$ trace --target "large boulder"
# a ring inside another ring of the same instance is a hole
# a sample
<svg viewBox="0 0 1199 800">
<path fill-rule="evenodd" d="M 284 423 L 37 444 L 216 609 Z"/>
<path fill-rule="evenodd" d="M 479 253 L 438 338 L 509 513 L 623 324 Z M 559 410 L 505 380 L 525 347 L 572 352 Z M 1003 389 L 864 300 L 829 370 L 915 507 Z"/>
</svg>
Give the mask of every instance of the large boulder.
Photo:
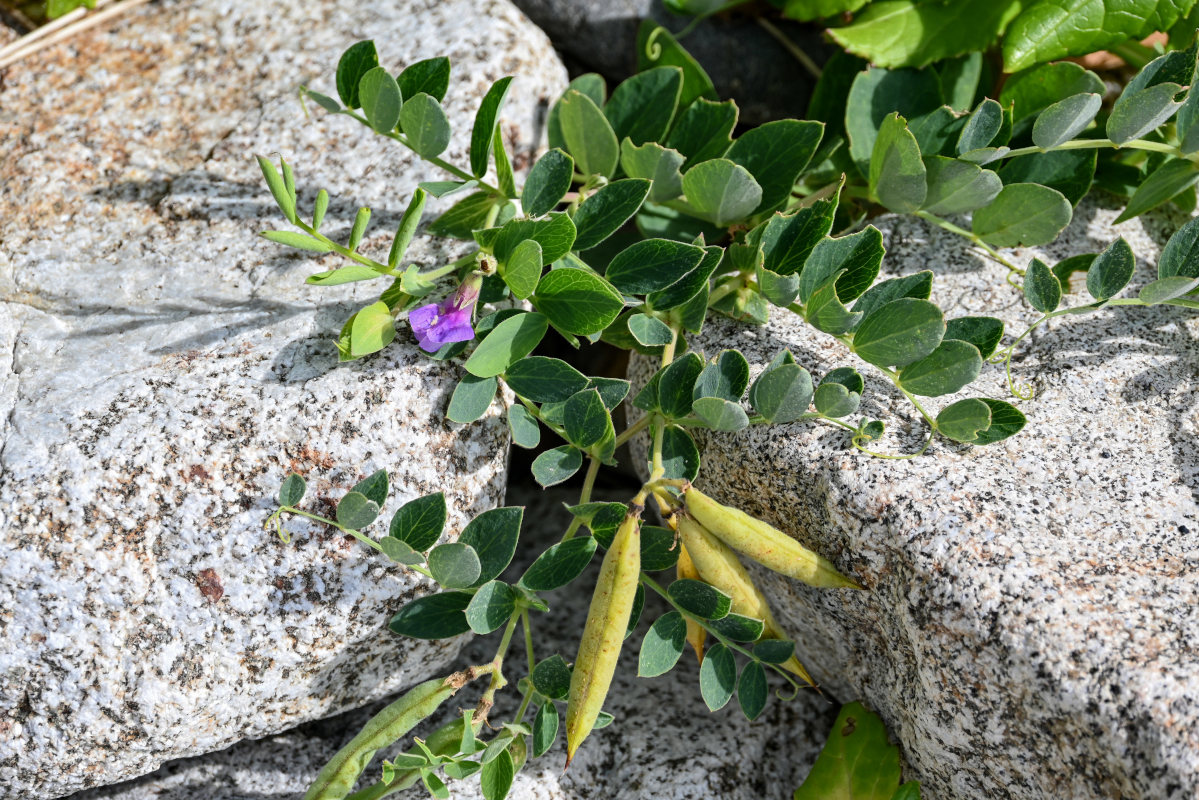
<svg viewBox="0 0 1199 800">
<path fill-rule="evenodd" d="M 699 436 L 704 462 L 699 485 L 718 498 L 777 525 L 828 557 L 867 588 L 863 592 L 815 590 L 759 570 L 782 625 L 798 637 L 813 674 L 840 700 L 863 698 L 883 715 L 930 798 L 1193 798 L 1199 790 L 1199 453 L 1198 449 L 1199 316 L 1178 308 L 1118 308 L 1054 321 L 1020 346 L 1012 368 L 1015 380 L 1035 387 L 1036 399 L 1018 403 L 1030 420 L 1024 432 L 995 445 L 972 448 L 937 439 L 924 455 L 905 461 L 883 460 L 854 451 L 840 428 L 802 423 Z M 934 270 L 934 298 L 950 316 L 998 314 L 1015 336 L 1036 316 L 1005 281 L 1006 269 L 981 257 L 959 238 L 910 217 L 876 219 L 886 238 L 885 276 Z M 739 348 L 758 369 L 785 346 L 817 379 L 831 368 L 856 363 L 843 346 L 787 313 L 777 311 L 764 329 L 716 321 L 691 343 L 711 356 L 726 347 Z M 1073 253 L 1098 251 L 1123 234 L 1139 257 L 1134 285 L 1146 282 L 1163 243 L 1186 217 L 1160 216 L 1114 225 L 1118 209 L 1084 203 L 1062 238 L 1039 254 L 1050 263 Z M 888 434 L 878 446 L 892 453 L 916 452 L 927 433 L 910 406 L 871 368 L 857 361 L 867 381 L 862 413 L 887 422 Z M 1001 367 L 991 366 L 968 393 L 1010 399 Z M 632 370 L 643 381 L 654 366 L 641 358 Z M 1022 264 L 1037 253 L 1026 250 L 1008 254 Z M 934 410 L 956 398 L 931 399 Z"/>
<path fill-rule="evenodd" d="M 561 736 L 548 754 L 529 763 L 517 777 L 510 795 L 513 800 L 758 800 L 788 797 L 807 774 L 832 725 L 837 706 L 809 691 L 788 702 L 772 697 L 763 715 L 751 724 L 733 703 L 714 715 L 706 709 L 698 691 L 698 665 L 689 649 L 673 672 L 655 679 L 636 678 L 638 647 L 650 622 L 667 609 L 651 596 L 637 632 L 627 640 L 620 667 L 604 708 L 617 717 L 613 725 L 593 733 L 564 773 L 565 750 Z M 126 783 L 81 792 L 70 800 L 218 800 L 299 797 L 325 762 L 361 728 L 380 704 L 254 742 L 243 742 L 224 751 L 168 764 L 155 773 Z M 559 539 L 570 519 L 563 506 L 578 499 L 572 491 L 513 485 L 506 503 L 527 506 L 521 551 L 508 575 L 519 576 L 535 554 Z M 573 659 L 600 559 L 596 558 L 590 573 L 571 586 L 546 596 L 553 612 L 533 615 L 537 658 L 556 652 Z M 496 636 L 473 640 L 454 667 L 480 663 L 493 657 Z M 481 686 L 473 685 L 443 709 L 438 720 L 416 731 L 419 736 L 473 704 Z M 449 784 L 455 800 L 482 800 L 477 778 Z M 516 693 L 501 692 L 491 717 L 495 722 L 511 719 Z M 365 774 L 363 786 L 378 780 L 381 760 L 394 753 L 381 753 Z M 522 650 L 513 649 L 518 666 L 508 678 L 524 674 Z M 633 485 L 611 499 L 625 499 L 637 489 Z M 408 793 L 416 798 L 424 791 L 419 786 Z"/>
<path fill-rule="evenodd" d="M 326 528 L 292 520 L 290 544 L 262 529 L 279 481 L 293 469 L 309 477 L 308 508 L 323 514 L 356 480 L 381 467 L 394 474 L 389 512 L 411 497 L 444 489 L 450 509 L 448 536 L 503 497 L 508 436 L 498 403 L 481 423 L 464 427 L 445 422 L 444 411 L 461 367 L 426 359 L 406 331 L 380 356 L 339 367 L 331 338 L 347 315 L 382 287 L 356 285 L 317 290 L 302 284 L 305 274 L 339 264 L 336 255 L 314 259 L 261 240 L 258 231 L 285 227 L 251 155 L 281 151 L 296 167 L 302 208 L 309 209 L 321 186 L 333 195 L 326 228 L 344 238 L 358 204 L 376 209 L 364 250 L 383 255 L 415 183 L 448 176 L 345 117 L 303 112 L 294 92 L 301 82 L 330 93 L 339 52 L 359 38 L 377 38 L 383 62 L 392 68 L 444 53 L 455 61 L 447 110 L 455 131 L 446 159 L 464 164 L 475 110 L 491 80 L 517 74 L 502 126 L 519 166 L 542 139 L 544 108 L 565 86 L 565 72 L 545 37 L 505 0 L 246 2 L 169 0 L 130 12 L 108 30 L 89 32 L 7 69 L 0 94 L 0 415 L 0 795 L 44 798 L 149 772 L 165 760 L 202 753 L 347 709 L 394 691 L 453 659 L 459 644 L 398 641 L 384 630 L 389 613 L 429 587 Z M 463 251 L 417 244 L 411 260 L 435 267 Z"/>
</svg>

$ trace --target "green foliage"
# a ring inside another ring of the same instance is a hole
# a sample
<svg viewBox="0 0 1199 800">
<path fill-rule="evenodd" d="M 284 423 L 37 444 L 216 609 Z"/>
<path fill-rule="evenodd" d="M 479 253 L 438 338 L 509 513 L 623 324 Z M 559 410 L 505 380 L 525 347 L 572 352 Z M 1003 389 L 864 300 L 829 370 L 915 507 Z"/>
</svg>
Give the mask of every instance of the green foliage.
<svg viewBox="0 0 1199 800">
<path fill-rule="evenodd" d="M 899 749 L 890 744 L 882 720 L 857 701 L 843 706 L 824 747 L 804 782 L 794 793 L 794 800 L 920 800 L 919 784 L 912 782 L 901 785 Z"/>
</svg>

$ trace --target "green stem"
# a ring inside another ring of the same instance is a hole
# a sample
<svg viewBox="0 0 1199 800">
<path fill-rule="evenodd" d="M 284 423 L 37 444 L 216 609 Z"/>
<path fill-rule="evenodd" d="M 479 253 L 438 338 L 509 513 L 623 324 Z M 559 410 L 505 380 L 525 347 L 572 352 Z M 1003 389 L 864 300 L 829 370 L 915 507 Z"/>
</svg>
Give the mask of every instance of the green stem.
<svg viewBox="0 0 1199 800">
<path fill-rule="evenodd" d="M 296 218 L 295 225 L 311 236 L 327 245 L 335 252 L 358 263 L 380 272 L 382 275 L 399 276 L 401 272 L 387 265 L 364 256 L 341 245 L 325 236 L 299 218 Z"/>
<path fill-rule="evenodd" d="M 528 608 L 522 608 L 520 616 L 523 629 L 528 665 L 528 673 L 530 685 L 514 718 L 514 723 L 520 723 L 530 703 L 534 693 L 531 683 L 531 677 L 535 667 L 535 660 Z"/>
<path fill-rule="evenodd" d="M 819 79 L 822 74 L 822 70 L 808 54 L 765 17 L 759 16 L 757 20 L 758 24 L 783 46 L 814 78 Z"/>
<path fill-rule="evenodd" d="M 1014 272 L 1022 276 L 1025 274 L 1025 270 L 1016 266 L 1006 259 L 996 250 L 971 231 L 969 231 L 926 211 L 916 211 L 915 215 L 947 231 L 966 238 L 976 246 L 985 251 L 992 259 L 1006 267 L 1010 272 Z"/>
<path fill-rule="evenodd" d="M 625 444 L 634 436 L 649 426 L 653 415 L 647 413 L 616 437 L 614 445 L 617 448 Z"/>
<path fill-rule="evenodd" d="M 663 453 L 665 422 L 656 416 L 651 424 L 653 430 L 652 447 L 652 465 L 649 483 L 653 483 L 663 477 L 665 472 Z M 664 348 L 661 361 L 661 369 L 672 363 L 680 334 L 678 328 L 675 324 L 671 324 L 672 339 Z"/>
<path fill-rule="evenodd" d="M 582 490 L 580 494 L 579 505 L 590 502 L 593 489 L 601 463 L 595 456 L 591 456 L 588 470 L 585 476 Z M 582 518 L 575 516 L 563 537 L 561 541 L 572 539 L 582 525 Z"/>
<path fill-rule="evenodd" d="M 475 261 L 477 255 L 480 251 L 476 248 L 468 254 L 452 262 L 429 271 L 420 273 L 421 278 L 427 280 L 434 280 L 456 271 L 462 267 L 467 265 Z"/>
<path fill-rule="evenodd" d="M 376 541 L 356 530 L 345 527 L 333 520 L 289 506 L 281 506 L 278 511 L 292 513 L 330 526 L 349 535 L 379 552 L 386 555 L 385 551 Z M 429 571 L 419 565 L 405 565 L 405 567 L 428 577 L 433 577 Z"/>
<path fill-rule="evenodd" d="M 1164 143 L 1140 139 L 1131 140 L 1122 144 L 1118 144 L 1108 139 L 1075 139 L 1059 145 L 1051 150 L 1071 150 L 1111 148 L 1116 149 L 1131 149 L 1170 154 L 1182 158 L 1196 159 L 1199 154 L 1186 155 L 1177 147 Z M 1034 145 L 1009 151 L 1003 157 L 1004 159 L 1049 152 L 1051 151 Z"/>
</svg>

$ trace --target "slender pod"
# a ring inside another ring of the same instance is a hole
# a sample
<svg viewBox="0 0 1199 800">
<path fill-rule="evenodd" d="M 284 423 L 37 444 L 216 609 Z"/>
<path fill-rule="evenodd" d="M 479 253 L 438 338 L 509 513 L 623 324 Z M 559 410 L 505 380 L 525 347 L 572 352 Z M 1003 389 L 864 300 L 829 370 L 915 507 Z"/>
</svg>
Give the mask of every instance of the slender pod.
<svg viewBox="0 0 1199 800">
<path fill-rule="evenodd" d="M 638 516 L 641 509 L 636 509 L 622 522 L 602 563 L 572 674 L 566 716 L 567 767 L 582 742 L 591 732 L 601 710 L 612 680 L 629 621 L 640 576 L 640 528 Z"/>
<path fill-rule="evenodd" d="M 342 800 L 350 793 L 361 774 L 378 750 L 395 742 L 432 713 L 447 699 L 454 694 L 459 686 L 453 679 L 436 678 L 418 685 L 378 713 L 351 741 L 335 754 L 320 772 L 304 796 L 304 800 Z"/>
<path fill-rule="evenodd" d="M 766 599 L 734 552 L 720 540 L 687 515 L 681 514 L 676 517 L 681 540 L 700 579 L 729 595 L 732 601 L 732 612 L 764 621 L 763 638 L 772 639 L 786 638 L 772 614 Z M 792 656 L 782 667 L 792 672 L 811 685 L 815 685 L 810 675 L 796 657 Z"/>
<path fill-rule="evenodd" d="M 704 644 L 707 633 L 703 627 L 689 617 L 685 617 L 687 643 L 691 645 L 696 654 L 698 662 L 702 665 L 704 654 Z M 678 545 L 679 549 L 679 556 L 676 566 L 676 572 L 677 578 L 699 580 L 700 578 L 684 542 L 680 541 Z"/>
<path fill-rule="evenodd" d="M 794 539 L 776 528 L 741 511 L 720 504 L 691 485 L 684 495 L 687 512 L 700 524 L 727 545 L 772 570 L 814 586 L 824 588 L 861 587 L 855 582 L 839 573 L 831 562 L 801 545 Z"/>
</svg>

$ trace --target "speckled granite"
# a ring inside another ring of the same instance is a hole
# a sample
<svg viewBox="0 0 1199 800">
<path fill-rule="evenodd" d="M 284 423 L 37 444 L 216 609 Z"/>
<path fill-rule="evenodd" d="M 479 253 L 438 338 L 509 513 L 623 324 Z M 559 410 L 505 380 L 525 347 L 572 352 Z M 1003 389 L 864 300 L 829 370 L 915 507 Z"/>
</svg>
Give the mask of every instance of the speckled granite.
<svg viewBox="0 0 1199 800">
<path fill-rule="evenodd" d="M 712 715 L 699 697 L 696 662 L 689 651 L 674 672 L 657 679 L 636 679 L 636 654 L 645 629 L 661 610 L 652 599 L 638 631 L 630 638 L 606 708 L 617 716 L 617 723 L 590 736 L 565 774 L 561 771 L 565 756 L 562 741 L 518 775 L 510 799 L 521 800 L 787 800 L 809 770 L 835 718 L 836 707 L 813 693 L 802 694 L 793 702 L 772 699 L 763 715 L 751 725 L 732 706 Z M 242 743 L 219 753 L 166 765 L 156 773 L 131 782 L 80 793 L 70 800 L 281 800 L 299 797 L 319 768 L 370 716 L 364 709 L 260 741 Z M 547 595 L 555 614 L 535 618 L 538 659 L 557 651 L 570 658 L 577 644 L 594 575 L 588 575 L 574 587 Z M 568 522 L 560 503 L 576 499 L 575 492 L 514 486 L 507 503 L 529 505 L 525 518 L 539 523 L 526 529 L 526 535 L 543 547 L 557 539 Z M 479 663 L 494 655 L 497 634 L 477 640 L 465 650 L 460 665 Z M 455 800 L 481 800 L 477 780 L 450 784 Z M 538 550 L 523 545 L 517 562 L 527 563 Z M 419 787 L 398 797 L 428 796 Z M 498 711 L 511 712 L 510 704 L 502 704 L 492 716 L 499 720 Z M 517 645 L 514 656 L 523 665 L 524 653 Z M 368 778 L 378 778 L 377 766 L 368 769 Z M 475 700 L 464 693 L 463 708 Z M 520 563 L 510 574 L 520 575 Z"/>
<path fill-rule="evenodd" d="M 295 254 L 257 238 L 258 230 L 284 226 L 250 156 L 279 150 L 295 163 L 304 207 L 323 185 L 333 194 L 326 229 L 344 237 L 358 203 L 376 207 L 365 249 L 383 253 L 415 182 L 444 176 L 349 120 L 302 112 L 293 92 L 301 81 L 330 92 L 337 56 L 353 40 L 374 36 L 392 68 L 447 51 L 456 61 L 448 109 L 456 130 L 447 158 L 464 162 L 475 107 L 492 79 L 517 73 L 503 125 L 520 165 L 540 137 L 545 106 L 564 87 L 565 73 L 544 36 L 504 0 L 257 2 L 168 0 L 135 10 L 111 29 L 82 34 L 6 71 L 0 97 L 0 511 L 0 797 L 46 798 L 147 773 L 167 759 L 207 752 L 362 704 L 411 682 L 452 659 L 459 645 L 398 642 L 383 629 L 389 613 L 424 588 L 339 535 L 294 521 L 291 545 L 261 529 L 275 488 L 290 469 L 309 476 L 311 507 L 323 510 L 366 472 L 386 466 L 396 477 L 388 512 L 413 496 L 444 488 L 452 508 L 450 530 L 499 501 L 505 481 L 507 434 L 498 406 L 481 424 L 464 427 L 444 423 L 443 412 L 460 367 L 429 362 L 405 333 L 381 356 L 339 368 L 330 336 L 370 288 L 311 289 L 302 277 L 338 262 Z M 457 253 L 415 248 L 412 258 L 434 266 Z"/>
<path fill-rule="evenodd" d="M 935 442 L 926 455 L 910 461 L 883 461 L 854 452 L 840 429 L 803 423 L 704 437 L 704 489 L 787 530 L 828 557 L 870 589 L 866 592 L 821 592 L 760 572 L 784 627 L 799 636 L 812 672 L 837 699 L 863 698 L 879 709 L 933 800 L 980 797 L 1174 799 L 1199 797 L 1199 462 L 1196 371 L 1199 366 L 1199 318 L 1182 309 L 1123 309 L 1056 321 L 1020 350 L 1013 373 L 1036 387 L 1037 398 L 1020 404 L 1031 420 L 1023 434 L 982 449 Z M 930 268 L 937 273 L 933 294 L 951 316 L 994 312 L 1018 332 L 1032 316 L 997 267 L 968 250 L 960 240 L 911 218 L 882 218 L 890 275 Z M 785 346 L 816 376 L 852 360 L 837 343 L 781 312 L 764 330 L 717 322 L 695 342 L 710 353 L 736 346 L 759 366 Z M 1185 218 L 1164 216 L 1112 226 L 1117 209 L 1086 204 L 1046 260 L 1099 249 L 1122 233 L 1141 259 L 1134 286 L 1146 282 L 1160 246 Z M 924 435 L 908 411 L 865 366 L 868 396 L 862 410 L 889 423 L 884 448 L 911 453 Z M 989 396 L 1006 397 L 1001 370 L 988 366 L 978 387 Z M 643 380 L 648 366 L 642 360 L 633 370 Z M 1019 250 L 1013 257 L 1024 264 L 1033 253 Z M 934 409 L 954 398 L 932 399 Z"/>
</svg>

